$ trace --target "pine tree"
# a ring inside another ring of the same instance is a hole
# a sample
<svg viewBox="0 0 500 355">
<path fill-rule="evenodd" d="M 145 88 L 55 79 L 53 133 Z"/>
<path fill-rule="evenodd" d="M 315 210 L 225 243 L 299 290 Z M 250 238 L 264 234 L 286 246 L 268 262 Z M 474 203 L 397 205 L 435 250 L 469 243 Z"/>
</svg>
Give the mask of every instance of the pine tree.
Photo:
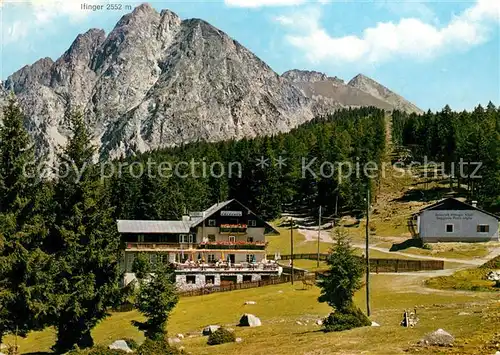
<svg viewBox="0 0 500 355">
<path fill-rule="evenodd" d="M 354 249 L 350 246 L 350 242 L 346 233 L 338 231 L 336 237 L 336 243 L 326 261 L 329 267 L 327 274 L 323 276 L 319 282 L 321 293 L 318 299 L 319 302 L 325 302 L 335 310 L 325 321 L 325 331 L 340 331 L 371 324 L 368 319 L 354 304 L 353 299 L 354 293 L 362 287 L 362 283 L 361 279 L 364 272 L 361 260 L 354 253 Z"/>
<path fill-rule="evenodd" d="M 30 331 L 43 328 L 49 310 L 47 296 L 51 289 L 51 278 L 53 270 L 50 257 L 41 250 L 42 246 L 47 235 L 44 216 L 46 203 L 45 198 L 50 198 L 50 194 L 36 175 L 34 150 L 30 146 L 30 139 L 23 125 L 23 116 L 15 99 L 12 96 L 4 109 L 3 124 L 0 128 L 0 282 L 1 286 L 0 299 L 0 344 L 4 335 L 9 333 L 24 336 Z"/>
<path fill-rule="evenodd" d="M 91 165 L 94 151 L 90 141 L 90 136 L 80 113 L 71 113 L 69 118 L 72 135 L 64 151 L 59 157 L 59 164 L 70 164 L 71 168 L 57 180 L 55 188 L 55 222 L 50 231 L 51 249 L 57 260 L 58 273 L 56 274 L 53 302 L 57 311 L 52 320 L 57 332 L 57 341 L 53 348 L 57 352 L 66 352 L 75 346 L 86 348 L 94 345 L 90 331 L 102 320 L 108 316 L 108 308 L 119 300 L 119 238 L 105 191 L 102 183 Z"/>
<path fill-rule="evenodd" d="M 149 262 L 144 254 L 140 254 L 134 261 L 133 270 L 139 280 L 139 286 L 135 304 L 137 309 L 148 319 L 144 322 L 135 321 L 134 324 L 139 330 L 144 331 L 146 338 L 153 340 L 161 340 L 165 338 L 166 332 L 166 327 L 170 313 L 175 307 L 178 301 L 178 296 L 176 292 L 174 270 L 160 261 L 153 264 Z"/>
</svg>

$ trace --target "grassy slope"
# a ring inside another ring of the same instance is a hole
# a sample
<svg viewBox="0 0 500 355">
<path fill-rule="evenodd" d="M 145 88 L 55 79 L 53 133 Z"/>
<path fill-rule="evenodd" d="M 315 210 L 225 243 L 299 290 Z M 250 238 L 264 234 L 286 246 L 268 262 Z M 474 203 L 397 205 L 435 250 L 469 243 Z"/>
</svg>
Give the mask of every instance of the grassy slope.
<svg viewBox="0 0 500 355">
<path fill-rule="evenodd" d="M 283 255 L 286 254 L 290 254 L 291 246 L 291 234 L 289 229 L 278 227 L 276 227 L 280 233 L 280 235 L 272 236 L 267 236 L 266 239 L 269 243 L 267 249 L 267 254 L 274 254 L 275 252 L 279 252 Z M 294 254 L 303 253 L 317 253 L 317 242 L 307 242 L 304 236 L 295 229 L 294 229 L 293 233 L 294 247 Z M 320 242 L 320 253 L 326 253 L 330 248 L 332 244 Z"/>
<path fill-rule="evenodd" d="M 431 245 L 432 250 L 412 247 L 404 250 L 405 253 L 409 253 L 417 255 L 422 255 L 438 257 L 460 259 L 467 259 L 482 258 L 486 257 L 489 253 L 488 247 L 491 243 L 437 243 Z"/>
<path fill-rule="evenodd" d="M 483 291 L 492 291 L 497 293 L 500 299 L 500 289 L 495 287 L 494 288 L 495 282 L 487 280 L 486 276 L 491 271 L 500 269 L 500 256 L 491 260 L 480 267 L 463 270 L 460 270 L 451 275 L 432 278 L 426 281 L 426 285 L 433 288 L 440 289 Z"/>
<path fill-rule="evenodd" d="M 191 354 L 212 354 L 216 353 L 235 354 L 306 354 L 358 354 L 364 351 L 370 354 L 400 354 L 429 331 L 443 328 L 457 336 L 457 354 L 475 354 L 478 346 L 492 338 L 500 318 L 490 318 L 500 314 L 500 306 L 492 293 L 482 293 L 430 292 L 420 286 L 422 278 L 384 275 L 372 275 L 372 319 L 380 323 L 382 327 L 368 327 L 345 332 L 324 334 L 314 324 L 314 320 L 325 316 L 330 310 L 328 306 L 317 302 L 319 291 L 316 287 L 303 291 L 300 283 L 281 285 L 182 299 L 170 318 L 169 334 L 195 332 L 210 324 L 235 325 L 242 314 L 248 312 L 261 318 L 263 326 L 259 328 L 235 328 L 237 335 L 245 340 L 240 344 L 228 344 L 215 347 L 207 347 L 205 337 L 186 338 L 182 343 Z M 130 337 L 141 340 L 141 334 L 130 325 L 131 320 L 140 318 L 136 312 L 115 314 L 97 327 L 93 333 L 96 341 L 105 345 L 119 338 Z M 22 352 L 47 351 L 53 341 L 53 333 L 49 329 L 20 341 Z M 418 306 L 421 321 L 415 329 L 406 329 L 399 326 L 403 309 Z M 356 301 L 364 310 L 364 289 L 356 295 Z M 257 301 L 257 305 L 243 306 L 245 300 Z M 464 310 L 471 314 L 458 316 Z M 297 325 L 299 320 L 305 325 Z"/>
</svg>

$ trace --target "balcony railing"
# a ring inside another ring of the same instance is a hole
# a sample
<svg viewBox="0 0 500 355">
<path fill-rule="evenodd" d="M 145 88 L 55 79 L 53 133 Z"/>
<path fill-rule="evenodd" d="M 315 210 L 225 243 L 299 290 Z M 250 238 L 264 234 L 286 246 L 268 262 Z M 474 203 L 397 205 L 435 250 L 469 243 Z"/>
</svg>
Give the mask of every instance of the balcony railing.
<svg viewBox="0 0 500 355">
<path fill-rule="evenodd" d="M 198 245 L 198 249 L 219 250 L 265 250 L 268 242 L 246 242 L 242 241 L 226 242 L 220 241 L 218 242 L 203 242 Z"/>
<path fill-rule="evenodd" d="M 210 263 L 199 263 L 193 262 L 185 264 L 175 263 L 175 268 L 180 271 L 187 271 L 185 272 L 194 271 L 204 271 L 208 272 L 213 271 L 267 271 L 271 272 L 274 271 L 278 271 L 280 266 L 276 263 L 253 263 L 229 264 L 225 262 L 217 263 L 218 264 Z"/>
<path fill-rule="evenodd" d="M 246 234 L 247 232 L 247 225 L 245 224 L 221 224 L 219 228 L 219 233 L 222 234 L 235 234 L 239 235 Z"/>
</svg>

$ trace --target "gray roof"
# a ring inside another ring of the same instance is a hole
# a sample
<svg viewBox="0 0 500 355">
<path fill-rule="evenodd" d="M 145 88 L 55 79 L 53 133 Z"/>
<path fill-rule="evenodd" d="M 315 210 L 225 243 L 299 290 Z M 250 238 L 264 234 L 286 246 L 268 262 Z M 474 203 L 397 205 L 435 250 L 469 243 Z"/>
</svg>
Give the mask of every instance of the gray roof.
<svg viewBox="0 0 500 355">
<path fill-rule="evenodd" d="M 199 217 L 191 216 L 191 219 L 186 221 L 166 221 L 144 220 L 118 220 L 118 233 L 143 234 L 151 233 L 174 234 L 186 234 L 190 232 L 190 229 L 197 226 L 212 215 L 234 201 L 238 202 L 242 206 L 247 208 L 234 199 L 233 199 L 215 204 L 201 213 Z M 274 234 L 280 234 L 277 230 L 265 221 L 264 222 Z"/>
<path fill-rule="evenodd" d="M 118 233 L 129 233 L 133 234 L 148 233 L 163 233 L 167 234 L 178 233 L 189 233 L 191 224 L 191 222 L 177 221 L 165 221 L 143 220 L 117 220 L 118 228 Z"/>
<path fill-rule="evenodd" d="M 461 201 L 455 198 L 445 198 L 431 205 L 426 207 L 415 213 L 412 215 L 418 215 L 425 211 L 430 210 L 440 209 L 455 210 L 476 210 L 483 213 L 500 220 L 500 217 L 490 212 L 484 210 L 475 206 L 469 204 L 463 201 Z"/>
<path fill-rule="evenodd" d="M 216 212 L 229 204 L 235 200 L 232 199 L 227 201 L 226 201 L 212 205 L 212 206 L 203 212 L 203 217 L 193 217 L 190 222 L 193 227 L 197 225 L 209 217 Z"/>
</svg>

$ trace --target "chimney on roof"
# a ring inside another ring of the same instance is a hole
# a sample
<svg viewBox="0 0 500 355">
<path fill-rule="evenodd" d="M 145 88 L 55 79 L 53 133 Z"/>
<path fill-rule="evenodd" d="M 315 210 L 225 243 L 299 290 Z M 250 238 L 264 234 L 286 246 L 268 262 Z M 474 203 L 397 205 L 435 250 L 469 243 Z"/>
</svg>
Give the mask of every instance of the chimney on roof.
<svg viewBox="0 0 500 355">
<path fill-rule="evenodd" d="M 472 201 L 472 206 L 475 208 L 477 208 L 477 201 L 473 200 L 475 201 Z"/>
<path fill-rule="evenodd" d="M 186 215 L 183 215 L 182 217 L 182 221 L 185 222 L 189 222 L 191 220 L 190 216 Z"/>
</svg>

